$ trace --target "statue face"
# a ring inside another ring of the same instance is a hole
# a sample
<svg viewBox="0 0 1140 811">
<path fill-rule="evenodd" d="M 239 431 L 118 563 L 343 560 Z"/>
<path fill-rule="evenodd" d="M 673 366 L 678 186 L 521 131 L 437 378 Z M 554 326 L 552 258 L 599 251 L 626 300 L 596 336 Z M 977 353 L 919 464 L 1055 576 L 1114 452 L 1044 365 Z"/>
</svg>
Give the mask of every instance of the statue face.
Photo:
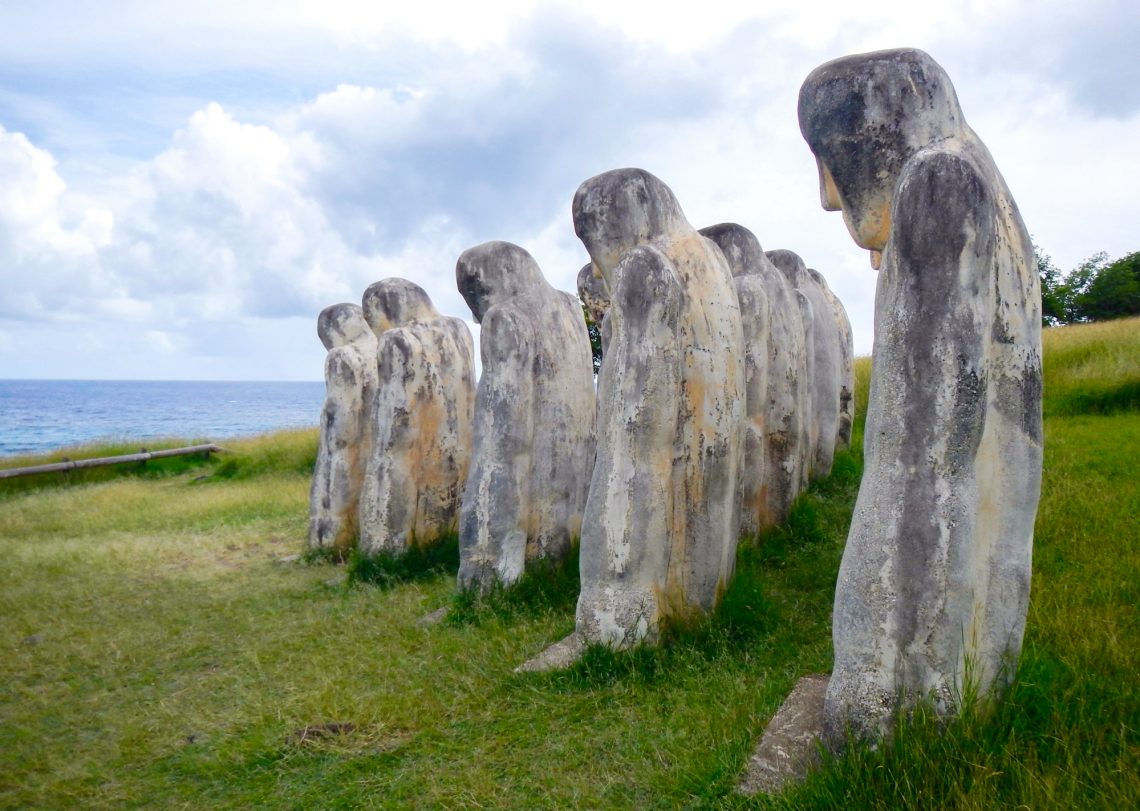
<svg viewBox="0 0 1140 811">
<path fill-rule="evenodd" d="M 881 261 L 881 254 L 889 238 L 891 223 L 890 213 L 893 178 L 888 177 L 878 187 L 860 190 L 844 195 L 838 186 L 830 170 L 822 160 L 817 158 L 820 183 L 821 204 L 826 211 L 842 211 L 845 225 L 856 244 L 870 251 L 872 267 L 877 270 Z"/>
<path fill-rule="evenodd" d="M 841 210 L 850 235 L 859 246 L 871 251 L 872 265 L 877 268 L 891 231 L 891 198 L 905 165 L 918 151 L 962 134 L 964 123 L 953 87 L 944 71 L 926 53 L 913 49 L 901 49 L 842 57 L 814 69 L 801 88 L 798 109 L 801 131 L 817 159 L 822 204 L 826 210 Z"/>
</svg>

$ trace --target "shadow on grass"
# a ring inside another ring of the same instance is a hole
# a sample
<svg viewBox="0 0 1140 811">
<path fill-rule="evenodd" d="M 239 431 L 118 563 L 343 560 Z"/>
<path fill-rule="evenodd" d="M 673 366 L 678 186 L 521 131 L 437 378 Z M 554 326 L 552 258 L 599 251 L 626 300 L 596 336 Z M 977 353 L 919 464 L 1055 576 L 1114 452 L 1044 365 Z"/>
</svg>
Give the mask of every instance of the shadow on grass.
<svg viewBox="0 0 1140 811">
<path fill-rule="evenodd" d="M 453 597 L 447 618 L 447 623 L 454 626 L 477 625 L 489 619 L 516 621 L 524 618 L 563 613 L 572 616 L 580 590 L 579 549 L 575 541 L 567 557 L 560 562 L 550 563 L 541 561 L 532 565 L 516 583 L 509 587 L 497 586 L 482 594 L 475 589 L 462 590 Z"/>
<path fill-rule="evenodd" d="M 413 546 L 406 552 L 400 555 L 385 553 L 364 555 L 354 550 L 349 556 L 347 563 L 348 584 L 369 584 L 385 589 L 405 583 L 427 580 L 443 574 L 456 575 L 459 564 L 458 534 L 451 533 L 426 546 Z"/>
</svg>

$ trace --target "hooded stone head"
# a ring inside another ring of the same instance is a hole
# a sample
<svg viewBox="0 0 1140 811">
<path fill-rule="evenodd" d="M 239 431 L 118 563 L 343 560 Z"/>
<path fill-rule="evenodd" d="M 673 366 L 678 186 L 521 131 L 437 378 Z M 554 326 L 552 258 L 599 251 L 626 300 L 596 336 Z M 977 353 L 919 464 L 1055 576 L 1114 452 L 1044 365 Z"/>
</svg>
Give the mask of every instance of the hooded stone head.
<svg viewBox="0 0 1140 811">
<path fill-rule="evenodd" d="M 822 273 L 817 270 L 812 268 L 808 268 L 807 272 L 812 279 L 824 290 L 829 290 L 829 287 L 825 278 Z"/>
<path fill-rule="evenodd" d="M 720 248 L 726 259 L 732 274 L 735 277 L 757 272 L 763 261 L 764 253 L 758 239 L 750 230 L 736 223 L 722 223 L 701 229 L 699 233 L 712 241 Z"/>
<path fill-rule="evenodd" d="M 374 333 L 378 336 L 386 330 L 407 325 L 412 322 L 430 320 L 440 316 L 428 295 L 421 287 L 410 281 L 395 276 L 372 284 L 365 291 L 362 298 L 362 306 L 364 317 Z"/>
<path fill-rule="evenodd" d="M 793 251 L 782 249 L 776 249 L 766 253 L 767 258 L 777 267 L 792 286 L 797 287 L 811 280 L 806 265 L 801 257 Z"/>
<path fill-rule="evenodd" d="M 596 271 L 594 264 L 590 263 L 581 268 L 577 277 L 577 287 L 579 299 L 584 306 L 587 315 L 592 322 L 600 324 L 610 306 L 610 301 L 604 280 Z"/>
<path fill-rule="evenodd" d="M 843 57 L 816 68 L 802 84 L 797 111 L 802 134 L 815 155 L 820 176 L 821 201 L 825 210 L 842 210 L 849 232 L 860 247 L 880 253 L 889 237 L 891 199 L 905 163 L 919 150 L 961 134 L 966 128 L 956 94 L 947 74 L 928 54 L 916 49 L 897 49 Z"/>
<path fill-rule="evenodd" d="M 456 269 L 457 288 L 470 308 L 476 322 L 481 323 L 486 312 L 495 305 L 547 284 L 536 261 L 526 250 L 517 245 L 502 241 L 491 241 L 463 251 L 457 262 Z"/>
<path fill-rule="evenodd" d="M 624 252 L 653 239 L 679 230 L 692 230 L 671 190 L 658 178 L 643 169 L 629 168 L 609 171 L 582 182 L 575 195 L 572 209 L 575 232 L 583 243 L 593 262 L 603 274 L 608 274 L 617 264 Z"/>
<path fill-rule="evenodd" d="M 327 350 L 348 345 L 366 336 L 371 336 L 371 331 L 360 306 L 350 303 L 340 303 L 325 308 L 318 316 L 317 330 L 320 340 Z"/>
</svg>

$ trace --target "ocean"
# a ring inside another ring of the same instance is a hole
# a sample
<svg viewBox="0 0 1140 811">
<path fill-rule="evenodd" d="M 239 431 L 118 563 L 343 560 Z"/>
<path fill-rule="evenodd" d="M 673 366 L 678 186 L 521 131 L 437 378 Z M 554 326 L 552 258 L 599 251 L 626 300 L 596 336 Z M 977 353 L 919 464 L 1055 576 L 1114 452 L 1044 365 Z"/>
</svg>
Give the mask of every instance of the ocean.
<svg viewBox="0 0 1140 811">
<path fill-rule="evenodd" d="M 0 380 L 0 456 L 48 451 L 61 447 L 107 440 L 139 440 L 167 437 L 214 441 L 266 432 L 276 429 L 318 425 L 326 386 L 321 382 L 96 381 L 30 380 Z"/>
</svg>

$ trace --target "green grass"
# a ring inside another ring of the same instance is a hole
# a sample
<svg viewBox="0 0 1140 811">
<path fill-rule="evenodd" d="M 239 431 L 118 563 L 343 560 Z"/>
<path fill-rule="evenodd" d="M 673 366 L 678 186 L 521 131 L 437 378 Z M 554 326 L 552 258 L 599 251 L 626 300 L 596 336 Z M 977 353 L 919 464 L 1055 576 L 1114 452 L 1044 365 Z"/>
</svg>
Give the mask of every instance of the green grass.
<svg viewBox="0 0 1140 811">
<path fill-rule="evenodd" d="M 594 649 L 566 673 L 518 675 L 512 669 L 573 628 L 574 563 L 527 580 L 519 591 L 476 600 L 455 593 L 452 562 L 382 577 L 384 588 L 345 579 L 338 567 L 285 561 L 303 550 L 315 433 L 293 432 L 232 444 L 230 454 L 181 469 L 108 470 L 94 478 L 48 476 L 0 488 L 0 617 L 0 808 L 742 808 L 1130 808 L 1140 806 L 1140 611 L 1140 483 L 1133 456 L 1140 443 L 1140 411 L 1092 404 L 1079 414 L 1071 394 L 1102 373 L 1068 344 L 1098 343 L 1083 332 L 1100 326 L 1049 331 L 1046 346 L 1046 458 L 1026 647 L 1017 682 L 989 716 L 965 718 L 944 729 L 926 717 L 900 726 L 896 741 L 877 752 L 853 751 L 778 798 L 744 800 L 731 792 L 756 739 L 798 677 L 830 668 L 830 600 L 862 463 L 857 452 L 840 453 L 834 473 L 799 499 L 788 522 L 740 549 L 736 579 L 716 617 L 671 634 L 666 646 L 620 654 Z M 1136 361 L 1129 334 L 1115 334 L 1093 356 Z M 857 363 L 860 423 L 865 407 L 868 363 Z M 452 621 L 421 628 L 420 617 L 447 606 Z"/>
<path fill-rule="evenodd" d="M 1043 332 L 1045 408 L 1046 416 L 1070 416 L 1082 414 L 1107 414 L 1140 410 L 1140 317 L 1091 324 L 1049 328 Z"/>
<path fill-rule="evenodd" d="M 456 575 L 459 565 L 458 535 L 451 533 L 428 545 L 413 545 L 403 554 L 379 553 L 363 555 L 354 550 L 348 561 L 348 579 L 350 583 L 367 583 L 388 588 L 413 581 L 429 579 L 441 574 Z"/>
</svg>

